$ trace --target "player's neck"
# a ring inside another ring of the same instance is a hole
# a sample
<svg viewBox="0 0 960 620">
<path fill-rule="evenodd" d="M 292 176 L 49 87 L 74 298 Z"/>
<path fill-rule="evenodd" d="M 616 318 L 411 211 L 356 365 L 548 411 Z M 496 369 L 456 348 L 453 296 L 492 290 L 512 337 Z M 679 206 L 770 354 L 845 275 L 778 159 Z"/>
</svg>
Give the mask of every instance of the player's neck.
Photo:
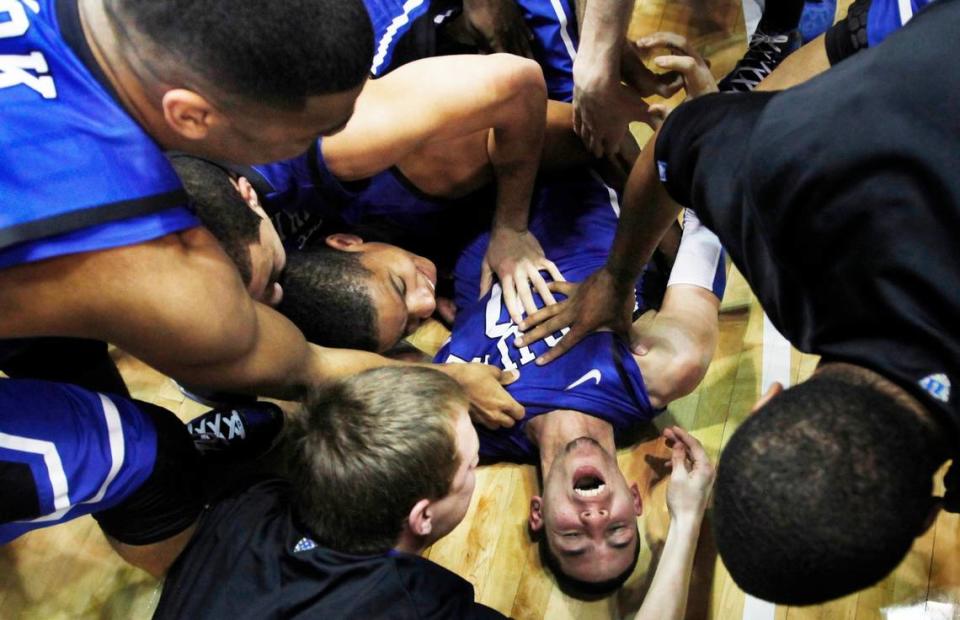
<svg viewBox="0 0 960 620">
<path fill-rule="evenodd" d="M 103 0 L 78 0 L 79 13 L 84 36 L 96 61 L 120 99 L 119 104 L 156 140 L 164 147 L 171 148 L 172 133 L 167 127 L 157 106 L 151 103 L 151 97 L 145 85 L 123 53 L 119 41 L 123 35 L 116 32 L 106 11 Z"/>
<path fill-rule="evenodd" d="M 598 418 L 581 412 L 569 410 L 556 410 L 536 417 L 527 424 L 526 429 L 527 436 L 539 447 L 541 471 L 548 472 L 556 455 L 574 440 L 583 437 L 590 437 L 611 453 L 615 454 L 615 443 L 612 425 Z"/>
</svg>

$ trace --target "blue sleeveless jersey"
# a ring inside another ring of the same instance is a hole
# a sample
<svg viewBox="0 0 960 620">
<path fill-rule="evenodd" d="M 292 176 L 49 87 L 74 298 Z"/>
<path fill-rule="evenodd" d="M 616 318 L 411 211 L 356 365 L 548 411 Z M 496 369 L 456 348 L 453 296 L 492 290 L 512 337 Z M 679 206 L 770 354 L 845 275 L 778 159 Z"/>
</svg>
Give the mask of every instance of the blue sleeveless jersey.
<svg viewBox="0 0 960 620">
<path fill-rule="evenodd" d="M 235 171 L 248 177 L 260 195 L 265 209 L 274 223 L 284 244 L 291 249 L 301 249 L 316 240 L 325 223 L 334 220 L 354 227 L 375 222 L 387 223 L 391 228 L 423 238 L 438 239 L 446 232 L 449 218 L 445 216 L 465 210 L 479 198 L 473 197 L 451 200 L 427 195 L 410 183 L 397 168 L 391 168 L 366 179 L 349 182 L 339 181 L 326 166 L 322 156 L 322 140 L 306 153 L 290 160 L 252 167 L 252 173 L 233 167 Z M 423 248 L 407 248 L 419 251 Z"/>
<path fill-rule="evenodd" d="M 92 70 L 99 72 L 82 36 L 75 0 L 10 0 L 0 3 L 0 107 L 3 111 L 0 142 L 0 268 L 66 254 L 134 244 L 198 225 L 195 216 L 183 206 L 187 203 L 178 179 L 158 146 L 121 107 Z"/>
<path fill-rule="evenodd" d="M 461 14 L 461 3 L 450 0 L 363 0 L 373 23 L 375 46 L 371 74 L 378 77 L 407 62 L 436 55 L 436 28 Z M 572 68 L 579 42 L 575 6 L 573 0 L 516 0 L 525 21 L 533 36 L 531 47 L 535 58 L 543 68 L 550 99 L 571 101 L 573 91 Z"/>
<path fill-rule="evenodd" d="M 868 11 L 867 26 L 867 42 L 869 47 L 873 47 L 879 44 L 891 34 L 907 23 L 917 13 L 930 4 L 934 0 L 872 0 Z"/>
<path fill-rule="evenodd" d="M 100 395 L 71 385 L 31 380 L 1 379 L 0 384 L 0 461 L 5 467 L 28 467 L 36 489 L 42 516 L 28 521 L 0 523 L 0 545 L 29 531 L 49 526 L 113 507 L 137 490 L 150 477 L 156 457 L 157 436 L 152 423 L 132 402 L 120 397 Z"/>
<path fill-rule="evenodd" d="M 626 343 L 612 333 L 604 332 L 589 335 L 566 354 L 547 366 L 539 367 L 532 363 L 537 356 L 559 341 L 558 333 L 528 347 L 515 347 L 512 342 L 519 332 L 502 303 L 502 293 L 498 284 L 478 303 L 480 265 L 489 241 L 489 233 L 484 233 L 464 251 L 455 271 L 456 302 L 459 309 L 451 337 L 434 358 L 436 362 L 480 362 L 494 365 L 506 370 L 519 369 L 521 378 L 506 388 L 526 409 L 526 418 L 512 428 L 493 431 L 479 428 L 482 455 L 487 459 L 532 460 L 537 452 L 523 430 L 532 417 L 557 409 L 570 409 L 593 415 L 611 423 L 617 433 L 652 418 L 657 412 L 651 407 L 640 371 Z M 581 281 L 605 263 L 616 229 L 619 212 L 619 196 L 590 169 L 577 169 L 539 179 L 531 210 L 530 229 L 537 237 L 547 254 L 568 281 Z M 539 307 L 542 301 L 535 295 Z"/>
<path fill-rule="evenodd" d="M 549 98 L 561 101 L 572 101 L 573 93 L 573 65 L 579 44 L 575 5 L 573 0 L 516 0 L 524 15 L 524 20 L 534 37 L 531 45 L 535 58 L 542 68 L 547 85 Z"/>
</svg>

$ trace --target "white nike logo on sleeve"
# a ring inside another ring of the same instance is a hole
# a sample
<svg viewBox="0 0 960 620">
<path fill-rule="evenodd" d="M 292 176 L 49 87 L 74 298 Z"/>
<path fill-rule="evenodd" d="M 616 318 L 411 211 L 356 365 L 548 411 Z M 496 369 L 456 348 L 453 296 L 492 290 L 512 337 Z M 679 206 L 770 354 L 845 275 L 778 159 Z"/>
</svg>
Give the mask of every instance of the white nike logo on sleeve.
<svg viewBox="0 0 960 620">
<path fill-rule="evenodd" d="M 565 391 L 570 390 L 592 379 L 594 380 L 597 386 L 600 382 L 602 377 L 601 372 L 597 369 L 593 369 L 588 372 L 565 388 Z"/>
</svg>

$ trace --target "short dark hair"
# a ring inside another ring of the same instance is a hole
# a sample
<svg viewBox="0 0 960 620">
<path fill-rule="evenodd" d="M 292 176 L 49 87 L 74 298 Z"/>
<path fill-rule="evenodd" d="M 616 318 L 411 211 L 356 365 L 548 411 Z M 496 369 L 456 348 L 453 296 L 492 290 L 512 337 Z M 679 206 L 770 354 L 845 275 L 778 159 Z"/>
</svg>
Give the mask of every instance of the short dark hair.
<svg viewBox="0 0 960 620">
<path fill-rule="evenodd" d="M 378 315 L 366 281 L 373 274 L 360 263 L 360 254 L 321 246 L 290 253 L 281 280 L 284 293 L 277 309 L 291 320 L 304 334 L 308 341 L 324 346 L 374 351 L 379 351 Z"/>
<path fill-rule="evenodd" d="M 747 593 L 778 604 L 801 605 L 818 603 L 862 589 L 878 581 L 897 566 L 922 530 L 933 504 L 932 477 L 937 465 L 932 445 L 917 414 L 873 386 L 817 374 L 809 380 L 782 393 L 747 419 L 733 436 L 720 457 L 714 500 L 714 527 L 718 551 L 735 582 Z"/>
<path fill-rule="evenodd" d="M 248 0 L 109 0 L 106 5 L 108 14 L 121 33 L 139 32 L 179 66 L 226 94 L 291 108 L 302 107 L 307 97 L 344 91 L 359 86 L 368 76 L 373 54 L 373 32 L 369 16 L 362 0 L 285 0 L 281 2 Z"/>
<path fill-rule="evenodd" d="M 249 249 L 249 244 L 259 240 L 262 217 L 248 206 L 232 182 L 230 173 L 220 165 L 204 159 L 181 154 L 172 154 L 168 157 L 179 177 L 188 196 L 189 203 L 203 224 L 216 238 L 227 255 L 235 264 L 245 284 L 249 284 L 252 266 Z"/>
<path fill-rule="evenodd" d="M 557 586 L 564 594 L 580 600 L 591 601 L 605 598 L 619 590 L 635 570 L 638 561 L 641 543 L 639 526 L 634 523 L 637 529 L 634 556 L 630 565 L 620 574 L 608 580 L 594 582 L 578 579 L 570 576 L 563 572 L 560 563 L 549 546 L 546 535 L 541 531 L 536 536 L 541 564 L 552 572 L 555 578 Z"/>
<path fill-rule="evenodd" d="M 437 500 L 449 494 L 460 461 L 455 431 L 455 412 L 468 403 L 457 382 L 436 370 L 417 367 L 387 367 L 362 372 L 309 397 L 300 415 L 291 421 L 291 474 L 296 492 L 297 515 L 325 547 L 352 554 L 384 553 L 396 544 L 412 507 L 422 499 Z"/>
</svg>

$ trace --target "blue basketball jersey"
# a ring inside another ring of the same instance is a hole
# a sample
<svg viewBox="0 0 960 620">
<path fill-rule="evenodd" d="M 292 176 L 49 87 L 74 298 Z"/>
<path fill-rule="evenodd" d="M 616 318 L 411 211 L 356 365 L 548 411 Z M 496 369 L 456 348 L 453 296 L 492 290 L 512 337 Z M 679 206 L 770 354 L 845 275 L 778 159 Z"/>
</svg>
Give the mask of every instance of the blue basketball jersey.
<svg viewBox="0 0 960 620">
<path fill-rule="evenodd" d="M 567 280 L 576 282 L 584 279 L 605 264 L 616 232 L 620 208 L 620 197 L 616 191 L 604 183 L 599 174 L 589 168 L 582 167 L 554 174 L 541 174 L 537 181 L 531 203 L 529 229 L 541 244 L 547 257 L 555 263 Z M 477 303 L 482 261 L 489 243 L 490 233 L 486 231 L 475 238 L 461 253 L 454 272 L 455 284 L 455 302 L 458 308 L 467 308 Z M 644 307 L 642 300 L 638 300 L 640 307 Z"/>
<path fill-rule="evenodd" d="M 651 407 L 640 371 L 626 343 L 610 332 L 592 333 L 565 355 L 543 368 L 530 362 L 558 342 L 563 334 L 556 334 L 528 347 L 515 347 L 512 342 L 520 333 L 502 303 L 502 293 L 498 283 L 478 303 L 480 266 L 489 241 L 489 233 L 484 233 L 464 251 L 455 271 L 456 302 L 459 309 L 450 339 L 437 354 L 435 362 L 481 362 L 509 370 L 519 369 L 521 378 L 506 388 L 526 409 L 526 418 L 512 428 L 490 431 L 480 428 L 481 454 L 488 459 L 531 460 L 537 451 L 527 438 L 523 428 L 531 418 L 555 409 L 571 409 L 593 415 L 611 423 L 617 433 L 657 414 Z M 619 209 L 619 196 L 590 169 L 583 168 L 541 178 L 537 185 L 531 210 L 530 229 L 540 242 L 548 259 L 553 261 L 568 281 L 581 281 L 605 263 L 616 231 Z M 543 302 L 535 295 L 539 307 Z"/>
<path fill-rule="evenodd" d="M 177 177 L 158 146 L 120 106 L 97 67 L 82 34 L 75 0 L 3 0 L 0 4 L 0 106 L 3 110 L 0 138 L 0 267 L 62 255 L 139 243 L 199 224 L 194 215 L 184 207 L 186 200 Z"/>
<path fill-rule="evenodd" d="M 461 13 L 460 3 L 449 0 L 363 0 L 373 23 L 375 46 L 371 75 L 378 77 L 407 62 L 436 54 L 435 29 Z M 525 21 L 533 36 L 531 47 L 535 58 L 543 68 L 550 99 L 571 101 L 573 92 L 572 69 L 579 42 L 575 6 L 573 0 L 516 0 Z"/>
<path fill-rule="evenodd" d="M 474 198 L 462 198 L 455 201 L 431 196 L 421 191 L 408 181 L 398 169 L 391 168 L 366 179 L 348 182 L 338 180 L 322 160 L 322 139 L 304 155 L 286 161 L 254 166 L 248 172 L 233 166 L 235 171 L 248 177 L 260 195 L 262 204 L 274 223 L 283 242 L 290 249 L 301 249 L 315 241 L 324 224 L 334 220 L 354 227 L 375 222 L 388 222 L 389 226 L 399 231 L 437 240 L 444 234 L 448 219 L 444 215 L 468 209 Z"/>
<path fill-rule="evenodd" d="M 28 520 L 0 523 L 0 545 L 27 532 L 111 508 L 137 490 L 150 477 L 156 458 L 157 437 L 152 422 L 130 401 L 121 397 L 98 394 L 71 385 L 31 380 L 2 379 L 0 383 L 0 463 L 6 476 L 30 476 L 36 489 L 39 515 Z"/>
<path fill-rule="evenodd" d="M 525 22 L 533 35 L 531 45 L 535 58 L 542 68 L 547 85 L 549 98 L 561 101 L 572 101 L 573 93 L 573 65 L 579 44 L 579 37 L 576 19 L 576 10 L 573 0 L 516 0 L 523 13 Z"/>
<path fill-rule="evenodd" d="M 891 34 L 903 26 L 917 13 L 930 4 L 934 0 L 872 0 L 868 11 L 867 26 L 867 40 L 869 48 L 879 44 Z"/>
</svg>

